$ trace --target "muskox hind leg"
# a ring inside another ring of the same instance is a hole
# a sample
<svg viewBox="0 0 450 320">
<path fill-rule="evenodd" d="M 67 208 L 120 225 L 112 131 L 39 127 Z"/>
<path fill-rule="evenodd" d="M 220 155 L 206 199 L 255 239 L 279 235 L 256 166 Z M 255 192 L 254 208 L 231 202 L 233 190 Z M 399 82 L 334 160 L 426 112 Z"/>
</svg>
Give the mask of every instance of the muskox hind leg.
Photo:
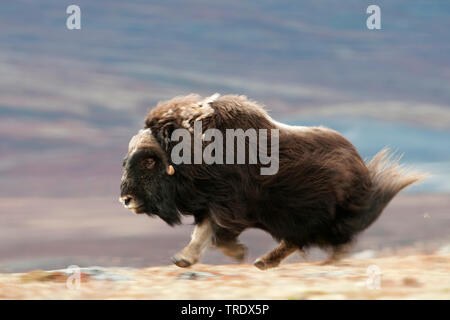
<svg viewBox="0 0 450 320">
<path fill-rule="evenodd" d="M 327 259 L 323 262 L 320 264 L 324 265 L 335 264 L 341 261 L 344 257 L 348 255 L 351 250 L 353 243 L 348 243 L 346 244 L 342 244 L 332 247 L 331 252 Z"/>
<path fill-rule="evenodd" d="M 226 255 L 230 257 L 239 262 L 244 262 L 247 252 L 246 246 L 239 242 L 237 238 L 242 233 L 243 229 L 230 230 L 216 226 L 213 239 L 213 245 L 219 249 Z"/>
<path fill-rule="evenodd" d="M 284 240 L 282 240 L 277 248 L 273 249 L 273 250 L 262 257 L 258 258 L 254 263 L 255 266 L 260 269 L 263 270 L 276 267 L 280 264 L 280 262 L 288 256 L 295 251 L 299 249 L 298 247 Z"/>
<path fill-rule="evenodd" d="M 180 267 L 188 267 L 198 262 L 203 252 L 211 243 L 213 236 L 214 232 L 210 220 L 206 218 L 196 225 L 192 234 L 190 243 L 182 250 L 178 253 L 172 258 L 173 263 Z"/>
</svg>

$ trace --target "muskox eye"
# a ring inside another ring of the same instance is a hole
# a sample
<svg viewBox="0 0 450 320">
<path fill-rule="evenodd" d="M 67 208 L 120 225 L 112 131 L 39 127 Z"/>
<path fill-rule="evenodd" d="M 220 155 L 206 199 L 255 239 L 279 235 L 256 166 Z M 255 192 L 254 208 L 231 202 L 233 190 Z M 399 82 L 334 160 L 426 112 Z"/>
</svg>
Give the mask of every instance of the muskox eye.
<svg viewBox="0 0 450 320">
<path fill-rule="evenodd" d="M 155 164 L 155 160 L 152 158 L 148 158 L 143 161 L 144 167 L 148 169 L 152 169 L 153 168 Z"/>
</svg>

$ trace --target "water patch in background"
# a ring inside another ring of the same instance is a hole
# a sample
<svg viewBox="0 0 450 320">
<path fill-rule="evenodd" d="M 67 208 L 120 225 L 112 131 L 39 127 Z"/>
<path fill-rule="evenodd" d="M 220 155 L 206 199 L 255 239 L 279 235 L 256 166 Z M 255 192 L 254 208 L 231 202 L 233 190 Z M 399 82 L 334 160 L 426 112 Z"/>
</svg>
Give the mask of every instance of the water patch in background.
<svg viewBox="0 0 450 320">
<path fill-rule="evenodd" d="M 419 171 L 428 172 L 431 176 L 420 184 L 408 188 L 405 192 L 412 193 L 441 193 L 450 192 L 450 131 L 435 128 L 362 117 L 322 117 L 318 118 L 305 118 L 294 121 L 286 121 L 286 123 L 296 125 L 317 126 L 322 125 L 333 129 L 341 133 L 355 145 L 364 159 L 370 159 L 384 147 L 388 147 L 399 154 L 403 154 L 401 162 L 404 166 L 409 166 Z"/>
</svg>

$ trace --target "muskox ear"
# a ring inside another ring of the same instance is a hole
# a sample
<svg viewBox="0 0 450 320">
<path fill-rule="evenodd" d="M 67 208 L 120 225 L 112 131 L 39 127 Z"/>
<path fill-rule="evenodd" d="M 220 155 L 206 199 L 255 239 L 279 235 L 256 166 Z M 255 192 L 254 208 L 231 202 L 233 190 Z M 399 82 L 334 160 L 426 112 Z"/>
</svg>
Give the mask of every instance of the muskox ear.
<svg viewBox="0 0 450 320">
<path fill-rule="evenodd" d="M 166 173 L 169 175 L 173 175 L 175 172 L 175 170 L 172 165 L 169 165 L 166 169 Z"/>
</svg>

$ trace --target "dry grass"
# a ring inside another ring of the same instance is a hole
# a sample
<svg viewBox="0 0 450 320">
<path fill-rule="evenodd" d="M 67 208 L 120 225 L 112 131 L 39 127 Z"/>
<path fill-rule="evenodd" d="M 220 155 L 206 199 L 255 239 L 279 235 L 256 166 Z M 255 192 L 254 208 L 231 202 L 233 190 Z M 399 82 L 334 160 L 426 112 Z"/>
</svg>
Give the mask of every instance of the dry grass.
<svg viewBox="0 0 450 320">
<path fill-rule="evenodd" d="M 450 254 L 421 255 L 395 256 L 372 259 L 353 259 L 343 260 L 339 265 L 321 266 L 317 263 L 300 263 L 286 264 L 270 271 L 260 271 L 250 265 L 226 265 L 222 266 L 198 265 L 188 270 L 170 266 L 155 267 L 139 269 L 109 268 L 102 270 L 108 274 L 119 275 L 123 278 L 119 281 L 97 280 L 83 273 L 79 289 L 68 289 L 65 282 L 68 277 L 60 272 L 50 272 L 36 271 L 23 274 L 0 274 L 0 299 L 7 299 L 450 299 Z M 366 285 L 371 273 L 367 271 L 370 266 L 381 272 L 380 285 L 379 289 Z"/>
</svg>

